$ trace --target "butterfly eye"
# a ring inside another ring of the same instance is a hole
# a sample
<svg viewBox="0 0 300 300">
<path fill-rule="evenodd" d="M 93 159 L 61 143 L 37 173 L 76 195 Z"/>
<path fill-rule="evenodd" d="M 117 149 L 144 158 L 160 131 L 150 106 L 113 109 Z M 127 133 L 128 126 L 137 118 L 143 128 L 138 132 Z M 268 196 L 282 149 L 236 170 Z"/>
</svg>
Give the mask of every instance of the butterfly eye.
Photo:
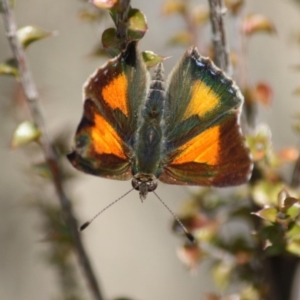
<svg viewBox="0 0 300 300">
<path fill-rule="evenodd" d="M 156 180 L 151 179 L 145 180 L 139 178 L 135 178 L 135 176 L 132 180 L 132 185 L 135 190 L 147 189 L 148 192 L 153 191 L 156 189 L 158 184 Z"/>
<path fill-rule="evenodd" d="M 156 189 L 158 184 L 157 181 L 151 181 L 147 183 L 148 187 L 148 192 L 153 191 Z"/>
<path fill-rule="evenodd" d="M 132 180 L 132 186 L 135 190 L 139 190 L 139 187 L 141 183 L 138 179 L 134 178 Z"/>
</svg>

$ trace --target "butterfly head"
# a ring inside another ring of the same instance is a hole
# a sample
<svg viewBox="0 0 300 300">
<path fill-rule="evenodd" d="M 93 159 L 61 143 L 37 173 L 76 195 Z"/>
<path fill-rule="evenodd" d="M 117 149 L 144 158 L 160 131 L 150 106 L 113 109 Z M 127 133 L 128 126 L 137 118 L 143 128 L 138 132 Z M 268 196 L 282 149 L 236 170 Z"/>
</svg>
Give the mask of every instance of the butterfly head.
<svg viewBox="0 0 300 300">
<path fill-rule="evenodd" d="M 155 176 L 150 174 L 145 174 L 139 173 L 135 175 L 132 180 L 132 184 L 133 188 L 139 191 L 140 198 L 143 202 L 145 200 L 148 193 L 149 192 L 153 191 L 156 189 L 158 184 Z"/>
</svg>

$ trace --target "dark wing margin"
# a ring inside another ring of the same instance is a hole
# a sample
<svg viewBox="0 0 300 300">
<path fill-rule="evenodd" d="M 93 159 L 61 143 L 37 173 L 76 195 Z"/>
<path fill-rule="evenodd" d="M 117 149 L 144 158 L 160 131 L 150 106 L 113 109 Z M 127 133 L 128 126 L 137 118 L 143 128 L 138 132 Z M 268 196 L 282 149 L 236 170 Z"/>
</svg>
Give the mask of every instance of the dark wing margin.
<svg viewBox="0 0 300 300">
<path fill-rule="evenodd" d="M 165 165 L 162 174 L 158 177 L 162 182 L 170 184 L 189 185 L 216 186 L 221 187 L 238 185 L 244 183 L 249 179 L 252 169 L 252 163 L 248 148 L 245 145 L 245 141 L 241 134 L 240 128 L 237 121 L 238 117 L 237 114 L 229 114 L 211 125 L 211 127 L 180 147 L 177 152 L 173 152 L 174 157 L 169 157 L 170 161 Z"/>
<path fill-rule="evenodd" d="M 97 70 L 88 80 L 84 86 L 84 109 L 82 118 L 76 132 L 74 151 L 68 155 L 68 158 L 75 168 L 86 173 L 108 178 L 122 180 L 130 179 L 132 177 L 131 166 L 131 158 L 133 154 L 133 146 L 138 124 L 138 117 L 145 101 L 148 85 L 148 72 L 137 49 L 137 42 L 130 42 L 127 47 L 120 55 L 113 59 L 108 61 L 105 65 Z"/>
<path fill-rule="evenodd" d="M 229 78 L 207 58 L 201 57 L 196 48 L 192 47 L 186 52 L 181 60 L 172 72 L 167 89 L 164 119 L 166 128 L 165 133 L 165 151 L 162 158 L 163 171 L 159 177 L 162 182 L 173 184 L 226 186 L 242 184 L 249 179 L 252 169 L 252 160 L 241 131 L 239 122 L 243 97 L 239 89 L 233 81 Z"/>
<path fill-rule="evenodd" d="M 67 156 L 69 160 L 75 168 L 86 173 L 98 176 L 122 180 L 130 179 L 132 177 L 131 172 L 131 168 L 128 156 L 129 149 L 126 149 L 126 144 L 124 144 L 115 130 L 98 112 L 98 108 L 93 101 L 86 99 L 84 106 L 84 112 L 75 137 L 75 150 Z"/>
</svg>

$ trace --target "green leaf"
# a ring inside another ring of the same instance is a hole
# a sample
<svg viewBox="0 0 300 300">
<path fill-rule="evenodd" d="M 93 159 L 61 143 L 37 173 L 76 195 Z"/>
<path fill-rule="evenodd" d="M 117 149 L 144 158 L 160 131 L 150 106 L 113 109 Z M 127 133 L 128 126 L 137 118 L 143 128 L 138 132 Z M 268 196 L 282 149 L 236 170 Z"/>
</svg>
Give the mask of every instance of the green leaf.
<svg viewBox="0 0 300 300">
<path fill-rule="evenodd" d="M 300 227 L 298 224 L 294 224 L 294 226 L 288 231 L 287 236 L 289 240 L 287 243 L 286 250 L 294 254 L 299 255 L 300 255 Z"/>
<path fill-rule="evenodd" d="M 251 213 L 261 218 L 270 222 L 275 222 L 277 218 L 278 210 L 276 208 L 272 207 L 266 207 L 268 208 L 263 208 L 263 209 L 257 212 Z"/>
<path fill-rule="evenodd" d="M 300 240 L 300 226 L 298 224 L 294 224 L 288 231 L 287 233 L 287 237 L 292 240 Z"/>
<path fill-rule="evenodd" d="M 248 136 L 247 141 L 254 161 L 259 161 L 267 157 L 268 157 L 268 153 L 270 153 L 272 148 L 271 145 L 271 132 L 270 128 L 266 125 L 264 124 L 260 124 L 262 125 L 258 125 L 256 129 L 254 134 L 250 136 Z M 250 102 L 248 105 L 252 106 L 250 104 L 254 102 L 252 90 L 247 89 L 245 91 L 244 89 L 245 99 L 245 103 Z"/>
<path fill-rule="evenodd" d="M 34 141 L 38 141 L 41 135 L 41 131 L 39 130 L 35 124 L 29 121 L 25 121 L 20 124 L 19 124 L 14 133 L 13 136 L 12 140 L 11 145 L 12 148 L 16 148 L 27 144 Z"/>
<path fill-rule="evenodd" d="M 266 242 L 266 253 L 269 255 L 273 255 L 281 253 L 285 251 L 286 243 L 286 235 L 285 237 L 286 231 L 282 226 L 282 225 L 276 222 L 277 223 L 273 223 L 270 225 L 262 228 L 259 233 L 260 237 Z"/>
<path fill-rule="evenodd" d="M 216 284 L 219 288 L 224 289 L 228 286 L 230 280 L 230 276 L 232 271 L 232 265 L 225 262 L 221 262 L 212 269 L 212 275 L 214 280 Z"/>
<path fill-rule="evenodd" d="M 18 28 L 17 35 L 19 40 L 23 47 L 26 48 L 32 43 L 39 40 L 52 36 L 56 34 L 56 32 L 52 32 L 46 31 L 40 28 L 32 26 L 26 26 L 19 29 Z"/>
<path fill-rule="evenodd" d="M 131 9 L 128 14 L 128 36 L 133 40 L 138 40 L 142 38 L 145 34 L 148 28 L 146 18 L 145 16 L 140 10 L 136 9 Z"/>
<path fill-rule="evenodd" d="M 272 245 L 266 248 L 265 251 L 268 256 L 275 256 L 280 255 L 284 253 L 285 253 L 285 246 L 281 244 L 277 244 L 279 245 Z"/>
<path fill-rule="evenodd" d="M 148 69 L 149 68 L 156 66 L 159 63 L 165 60 L 165 57 L 162 56 L 154 53 L 155 52 L 149 51 L 143 51 L 142 54 L 143 59 Z"/>
<path fill-rule="evenodd" d="M 257 287 L 251 286 L 247 286 L 243 288 L 240 293 L 241 295 L 241 296 L 240 300 L 259 300 L 261 299 L 260 292 L 255 288 Z M 234 297 L 233 298 L 234 300 Z"/>
<path fill-rule="evenodd" d="M 300 208 L 299 203 L 296 203 L 290 207 L 286 210 L 286 214 L 293 220 L 294 220 L 299 216 L 300 212 Z"/>
<path fill-rule="evenodd" d="M 294 204 L 299 203 L 299 199 L 292 197 L 287 197 L 286 199 L 285 197 L 284 204 L 283 208 L 286 210 L 294 205 Z"/>
<path fill-rule="evenodd" d="M 300 239 L 292 241 L 291 241 L 287 243 L 286 249 L 287 251 L 296 255 L 299 255 L 300 257 Z"/>
<path fill-rule="evenodd" d="M 273 205 L 277 206 L 278 202 L 278 195 L 284 187 L 283 183 L 275 183 L 267 181 L 260 181 L 253 187 L 252 191 L 251 191 L 254 202 L 258 205 L 264 207 L 262 206 L 269 205 Z"/>
<path fill-rule="evenodd" d="M 121 46 L 123 42 L 122 40 L 117 37 L 117 33 L 116 28 L 109 28 L 105 30 L 102 35 L 102 40 L 103 48 L 113 57 L 117 56 L 120 52 Z"/>
<path fill-rule="evenodd" d="M 5 62 L 0 64 L 0 74 L 3 75 L 7 75 L 17 77 L 19 74 L 17 61 L 14 59 L 10 59 L 6 61 Z"/>
</svg>

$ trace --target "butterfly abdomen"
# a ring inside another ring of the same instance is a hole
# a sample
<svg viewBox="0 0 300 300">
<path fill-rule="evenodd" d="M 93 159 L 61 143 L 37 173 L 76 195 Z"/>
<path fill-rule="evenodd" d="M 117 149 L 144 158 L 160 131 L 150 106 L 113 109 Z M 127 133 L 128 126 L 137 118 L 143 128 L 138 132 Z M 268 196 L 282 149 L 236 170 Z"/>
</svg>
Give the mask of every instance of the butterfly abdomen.
<svg viewBox="0 0 300 300">
<path fill-rule="evenodd" d="M 137 133 L 137 143 L 136 160 L 133 167 L 133 173 L 153 174 L 156 175 L 160 172 L 158 168 L 160 159 L 162 140 L 163 136 L 161 123 L 162 121 L 165 93 L 165 89 L 163 67 L 161 63 L 156 67 L 150 87 L 146 102 L 141 117 L 141 123 Z"/>
</svg>

